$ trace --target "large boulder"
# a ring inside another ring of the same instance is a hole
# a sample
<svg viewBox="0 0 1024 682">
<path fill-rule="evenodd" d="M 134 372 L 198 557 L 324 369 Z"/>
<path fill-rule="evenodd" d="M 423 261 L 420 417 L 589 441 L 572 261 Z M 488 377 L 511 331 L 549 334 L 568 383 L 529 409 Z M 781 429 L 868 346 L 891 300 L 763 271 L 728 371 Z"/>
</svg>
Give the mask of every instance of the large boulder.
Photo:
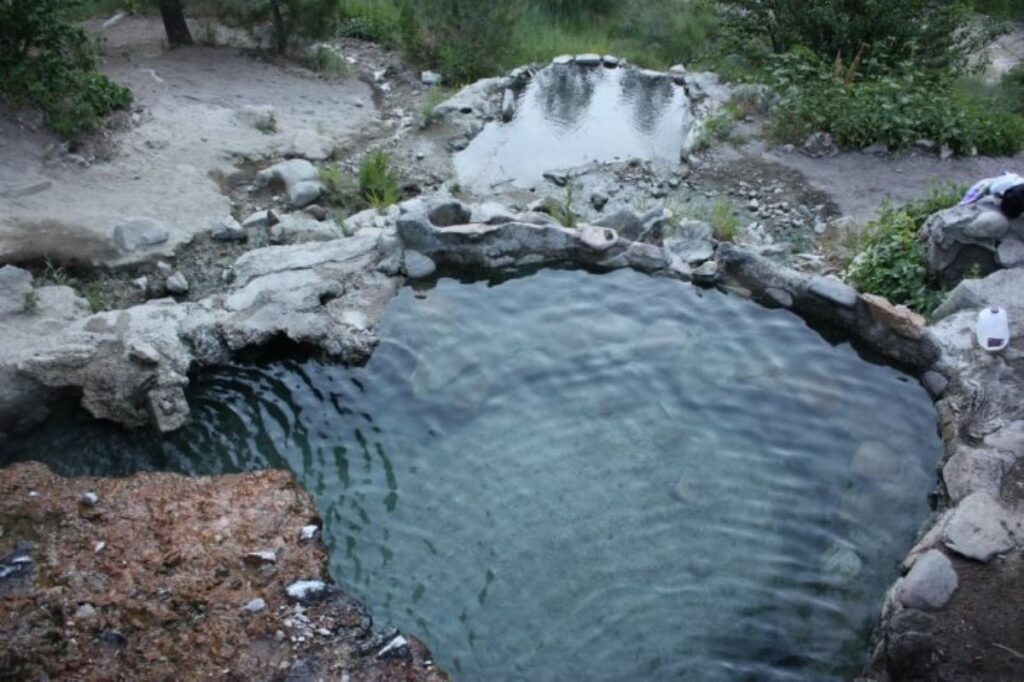
<svg viewBox="0 0 1024 682">
<path fill-rule="evenodd" d="M 958 206 L 938 212 L 931 216 L 921 229 L 921 237 L 927 247 L 927 263 L 929 271 L 947 286 L 953 286 L 972 271 L 979 270 L 985 275 L 1001 267 L 1015 267 L 1024 263 L 1021 255 L 1024 251 L 1024 219 L 1008 220 L 993 200 L 986 199 L 969 205 Z"/>
</svg>

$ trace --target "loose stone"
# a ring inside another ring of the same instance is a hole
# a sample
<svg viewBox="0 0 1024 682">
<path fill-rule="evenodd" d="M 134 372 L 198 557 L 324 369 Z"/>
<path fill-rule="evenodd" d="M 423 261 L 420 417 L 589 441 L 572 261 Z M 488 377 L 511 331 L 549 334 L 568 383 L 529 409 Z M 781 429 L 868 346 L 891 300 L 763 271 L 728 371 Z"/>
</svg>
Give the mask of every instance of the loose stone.
<svg viewBox="0 0 1024 682">
<path fill-rule="evenodd" d="M 245 610 L 251 613 L 259 613 L 266 609 L 266 603 L 264 599 L 260 598 L 254 598 L 244 606 Z"/>
<path fill-rule="evenodd" d="M 958 578 L 951 562 L 941 551 L 932 549 L 919 558 L 898 589 L 898 597 L 905 607 L 923 610 L 933 610 L 942 608 L 951 598 L 958 586 Z"/>
</svg>

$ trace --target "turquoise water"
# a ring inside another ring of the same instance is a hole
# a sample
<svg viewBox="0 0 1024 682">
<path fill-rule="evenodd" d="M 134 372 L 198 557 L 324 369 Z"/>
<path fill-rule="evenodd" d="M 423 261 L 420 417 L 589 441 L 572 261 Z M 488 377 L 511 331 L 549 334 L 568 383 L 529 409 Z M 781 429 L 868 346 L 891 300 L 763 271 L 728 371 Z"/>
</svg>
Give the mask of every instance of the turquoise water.
<svg viewBox="0 0 1024 682">
<path fill-rule="evenodd" d="M 342 368 L 305 360 L 230 367 L 200 375 L 190 392 L 196 418 L 184 432 L 164 440 L 91 422 L 75 411 L 60 413 L 36 433 L 8 445 L 2 460 L 43 459 L 64 473 L 121 474 L 145 468 L 208 474 L 277 466 L 292 469 L 314 494 L 324 515 L 333 576 L 370 605 L 380 625 L 389 622 L 422 637 L 457 680 L 820 680 L 852 677 L 863 664 L 882 596 L 923 518 L 940 448 L 932 405 L 918 384 L 895 369 L 863 360 L 848 344 L 831 344 L 790 313 L 764 309 L 744 300 L 626 271 L 603 275 L 547 270 L 498 285 L 442 279 L 429 291 L 403 290 L 382 321 L 382 344 L 365 368 Z"/>
</svg>

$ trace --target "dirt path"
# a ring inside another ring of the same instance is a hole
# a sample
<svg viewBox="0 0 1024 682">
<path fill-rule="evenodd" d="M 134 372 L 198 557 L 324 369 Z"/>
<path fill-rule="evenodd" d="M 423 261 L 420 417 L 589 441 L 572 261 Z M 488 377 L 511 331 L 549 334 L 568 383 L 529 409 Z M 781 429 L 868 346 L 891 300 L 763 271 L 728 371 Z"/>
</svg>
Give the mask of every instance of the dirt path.
<svg viewBox="0 0 1024 682">
<path fill-rule="evenodd" d="M 23 118 L 0 115 L 0 261 L 21 261 L 47 255 L 54 259 L 114 263 L 139 260 L 168 253 L 233 212 L 216 179 L 232 172 L 240 160 L 280 155 L 301 131 L 311 131 L 341 147 L 378 126 L 381 121 L 373 100 L 373 89 L 353 76 L 340 80 L 325 80 L 303 69 L 280 67 L 230 49 L 194 48 L 171 51 L 155 50 L 154 19 L 127 19 L 110 34 L 104 69 L 114 80 L 131 88 L 137 101 L 131 113 L 120 122 L 125 129 L 110 136 L 115 147 L 98 150 L 99 159 L 64 154 L 50 135 L 33 131 Z M 110 240 L 116 225 L 133 217 L 155 218 L 166 226 L 170 238 L 156 248 L 123 254 Z M 253 117 L 239 113 L 253 107 L 272 107 L 277 131 L 260 130 Z"/>
</svg>

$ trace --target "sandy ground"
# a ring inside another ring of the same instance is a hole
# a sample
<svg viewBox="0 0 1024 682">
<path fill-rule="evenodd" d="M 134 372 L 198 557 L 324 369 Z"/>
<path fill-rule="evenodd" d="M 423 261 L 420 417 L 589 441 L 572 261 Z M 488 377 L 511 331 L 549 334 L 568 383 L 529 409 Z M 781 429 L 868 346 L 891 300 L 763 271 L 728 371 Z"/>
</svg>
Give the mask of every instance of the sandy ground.
<svg viewBox="0 0 1024 682">
<path fill-rule="evenodd" d="M 373 89 L 355 77 L 327 81 L 304 69 L 279 67 L 233 49 L 197 48 L 168 51 L 153 48 L 160 44 L 151 19 L 128 19 L 109 32 L 104 69 L 114 80 L 131 88 L 137 100 L 131 115 L 121 119 L 124 130 L 108 135 L 115 148 L 99 154 L 112 157 L 83 167 L 81 159 L 63 153 L 51 135 L 38 131 L 26 115 L 0 115 L 0 261 L 23 261 L 48 256 L 58 261 L 124 262 L 169 253 L 196 233 L 208 229 L 232 212 L 233 207 L 216 180 L 233 172 L 239 161 L 275 155 L 302 130 L 315 130 L 341 146 L 368 133 L 381 120 L 373 100 Z M 120 254 L 110 240 L 115 225 L 131 217 L 151 217 L 165 223 L 171 238 L 155 251 Z M 268 135 L 240 119 L 235 113 L 247 106 L 273 106 L 279 131 Z"/>
</svg>

